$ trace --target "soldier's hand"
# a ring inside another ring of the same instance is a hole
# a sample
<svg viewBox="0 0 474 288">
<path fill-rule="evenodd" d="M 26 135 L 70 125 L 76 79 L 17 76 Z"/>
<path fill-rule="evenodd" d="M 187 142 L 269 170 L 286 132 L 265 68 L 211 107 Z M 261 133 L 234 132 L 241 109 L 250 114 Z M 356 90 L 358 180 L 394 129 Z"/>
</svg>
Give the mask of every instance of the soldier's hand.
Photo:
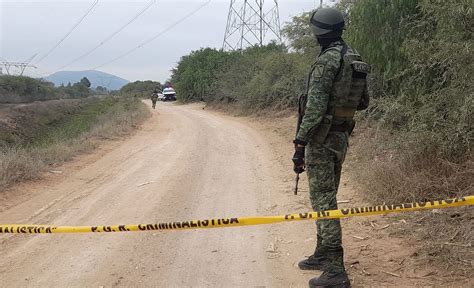
<svg viewBox="0 0 474 288">
<path fill-rule="evenodd" d="M 295 173 L 300 174 L 304 172 L 305 170 L 305 158 L 304 160 L 305 154 L 305 146 L 299 145 L 295 145 L 295 152 L 293 156 L 292 160 L 294 164 L 294 169 L 293 169 Z"/>
<path fill-rule="evenodd" d="M 295 165 L 293 169 L 296 174 L 300 174 L 304 172 L 305 170 L 305 166 L 303 165 L 304 166 L 299 166 L 299 167 Z"/>
</svg>

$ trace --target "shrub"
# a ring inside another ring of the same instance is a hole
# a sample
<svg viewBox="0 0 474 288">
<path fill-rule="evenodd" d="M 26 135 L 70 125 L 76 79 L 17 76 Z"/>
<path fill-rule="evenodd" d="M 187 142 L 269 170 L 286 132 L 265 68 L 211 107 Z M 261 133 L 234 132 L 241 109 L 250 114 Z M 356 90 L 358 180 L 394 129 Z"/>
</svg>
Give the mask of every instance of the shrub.
<svg viewBox="0 0 474 288">
<path fill-rule="evenodd" d="M 154 89 L 162 90 L 163 85 L 159 82 L 152 81 L 148 80 L 149 81 L 136 81 L 132 83 L 129 83 L 121 88 L 119 92 L 123 95 L 129 95 L 143 97 L 149 97 Z"/>
<path fill-rule="evenodd" d="M 54 87 L 54 84 L 40 79 L 36 79 L 24 76 L 1 75 L 0 78 L 0 103 L 26 103 L 36 101 L 41 101 L 57 99 L 76 98 L 83 98 L 91 96 L 90 83 L 88 79 L 84 78 L 79 82 L 72 85 L 58 87 Z"/>
</svg>

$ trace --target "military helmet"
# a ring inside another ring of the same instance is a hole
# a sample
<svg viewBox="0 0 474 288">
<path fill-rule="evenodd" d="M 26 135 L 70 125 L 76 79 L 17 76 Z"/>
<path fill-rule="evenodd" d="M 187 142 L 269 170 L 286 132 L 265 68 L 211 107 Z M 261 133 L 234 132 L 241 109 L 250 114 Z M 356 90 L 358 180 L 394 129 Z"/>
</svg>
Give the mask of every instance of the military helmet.
<svg viewBox="0 0 474 288">
<path fill-rule="evenodd" d="M 336 9 L 332 8 L 319 8 L 314 11 L 311 17 L 310 21 L 312 28 L 313 32 L 315 36 L 321 38 L 325 38 L 325 36 L 331 36 L 335 33 L 330 32 L 336 32 L 341 33 L 345 26 L 344 18 L 341 12 Z"/>
</svg>

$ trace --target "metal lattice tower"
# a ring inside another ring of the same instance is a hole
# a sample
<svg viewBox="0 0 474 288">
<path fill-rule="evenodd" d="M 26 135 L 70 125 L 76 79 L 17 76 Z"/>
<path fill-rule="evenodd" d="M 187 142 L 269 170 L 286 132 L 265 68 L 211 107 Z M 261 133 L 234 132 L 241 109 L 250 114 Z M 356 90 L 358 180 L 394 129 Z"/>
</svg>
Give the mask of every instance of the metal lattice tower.
<svg viewBox="0 0 474 288">
<path fill-rule="evenodd" d="M 26 62 L 14 62 L 4 61 L 0 61 L 0 66 L 2 66 L 4 67 L 7 74 L 7 75 L 11 75 L 12 74 L 10 68 L 13 67 L 17 68 L 19 70 L 18 75 L 22 76 L 26 68 L 31 67 L 31 68 L 35 68 L 37 67 Z"/>
<path fill-rule="evenodd" d="M 223 50 L 227 51 L 240 50 L 248 47 L 257 45 L 261 46 L 270 39 L 276 40 L 279 44 L 282 42 L 280 30 L 280 24 L 278 4 L 278 0 L 271 0 L 269 4 L 265 4 L 265 0 L 231 0 L 225 34 L 223 44 Z"/>
<path fill-rule="evenodd" d="M 7 74 L 7 75 L 11 75 L 11 71 L 10 68 L 13 67 L 17 68 L 19 70 L 18 75 L 22 76 L 26 68 L 38 68 L 35 66 L 30 64 L 30 62 L 38 55 L 36 54 L 35 54 L 23 62 L 11 62 L 1 57 L 0 58 L 0 66 L 4 67 Z M 4 70 L 0 68 L 0 75 L 2 75 Z"/>
</svg>

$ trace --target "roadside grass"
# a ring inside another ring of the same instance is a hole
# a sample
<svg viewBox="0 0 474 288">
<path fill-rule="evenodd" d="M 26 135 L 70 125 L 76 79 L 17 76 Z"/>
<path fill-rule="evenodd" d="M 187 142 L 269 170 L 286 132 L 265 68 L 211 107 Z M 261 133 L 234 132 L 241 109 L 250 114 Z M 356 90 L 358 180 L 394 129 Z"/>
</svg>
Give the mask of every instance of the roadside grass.
<svg viewBox="0 0 474 288">
<path fill-rule="evenodd" d="M 65 120 L 76 114 L 85 107 L 99 100 L 93 97 L 82 99 L 69 99 L 57 100 L 39 101 L 21 104 L 0 104 L 0 145 L 4 146 L 7 145 L 24 144 L 29 142 L 40 136 L 44 131 L 44 127 L 52 126 Z"/>
<path fill-rule="evenodd" d="M 350 165 L 355 166 L 351 170 L 355 180 L 359 183 L 368 199 L 377 203 L 399 203 L 467 196 L 474 193 L 474 160 L 471 155 L 459 163 L 449 161 L 434 153 L 420 153 L 418 145 L 410 140 L 410 135 L 396 135 L 394 131 L 388 132 L 375 126 L 373 126 L 362 120 L 360 127 L 355 131 L 355 135 L 351 139 Z M 405 139 L 406 143 L 394 143 L 400 139 Z"/>
<path fill-rule="evenodd" d="M 24 143 L 0 146 L 0 190 L 22 181 L 39 178 L 43 172 L 48 170 L 54 165 L 60 164 L 70 160 L 76 155 L 90 151 L 98 146 L 101 140 L 118 138 L 129 133 L 134 129 L 150 115 L 146 107 L 141 101 L 127 97 L 113 98 L 109 97 L 102 100 L 98 100 L 88 104 L 75 113 L 62 120 L 39 129 L 33 138 Z"/>
<path fill-rule="evenodd" d="M 395 139 L 404 138 L 399 135 L 394 135 L 395 131 L 388 131 L 363 120 L 351 139 L 351 146 L 347 163 L 350 177 L 357 185 L 361 195 L 374 204 L 391 203 L 395 204 L 400 203 L 458 197 L 474 195 L 474 162 L 471 154 L 465 161 L 454 163 L 446 160 L 433 153 L 420 153 L 406 135 L 407 149 L 393 149 Z M 394 222 L 404 221 L 405 225 L 393 225 L 389 230 L 392 235 L 414 239 L 419 243 L 418 253 L 411 256 L 421 263 L 437 263 L 440 267 L 444 267 L 451 276 L 471 277 L 474 267 L 474 250 L 472 246 L 474 239 L 474 232 L 471 228 L 474 222 L 474 212 L 471 206 L 446 209 L 437 209 L 425 212 L 419 212 L 400 214 L 402 220 L 390 216 Z"/>
</svg>

